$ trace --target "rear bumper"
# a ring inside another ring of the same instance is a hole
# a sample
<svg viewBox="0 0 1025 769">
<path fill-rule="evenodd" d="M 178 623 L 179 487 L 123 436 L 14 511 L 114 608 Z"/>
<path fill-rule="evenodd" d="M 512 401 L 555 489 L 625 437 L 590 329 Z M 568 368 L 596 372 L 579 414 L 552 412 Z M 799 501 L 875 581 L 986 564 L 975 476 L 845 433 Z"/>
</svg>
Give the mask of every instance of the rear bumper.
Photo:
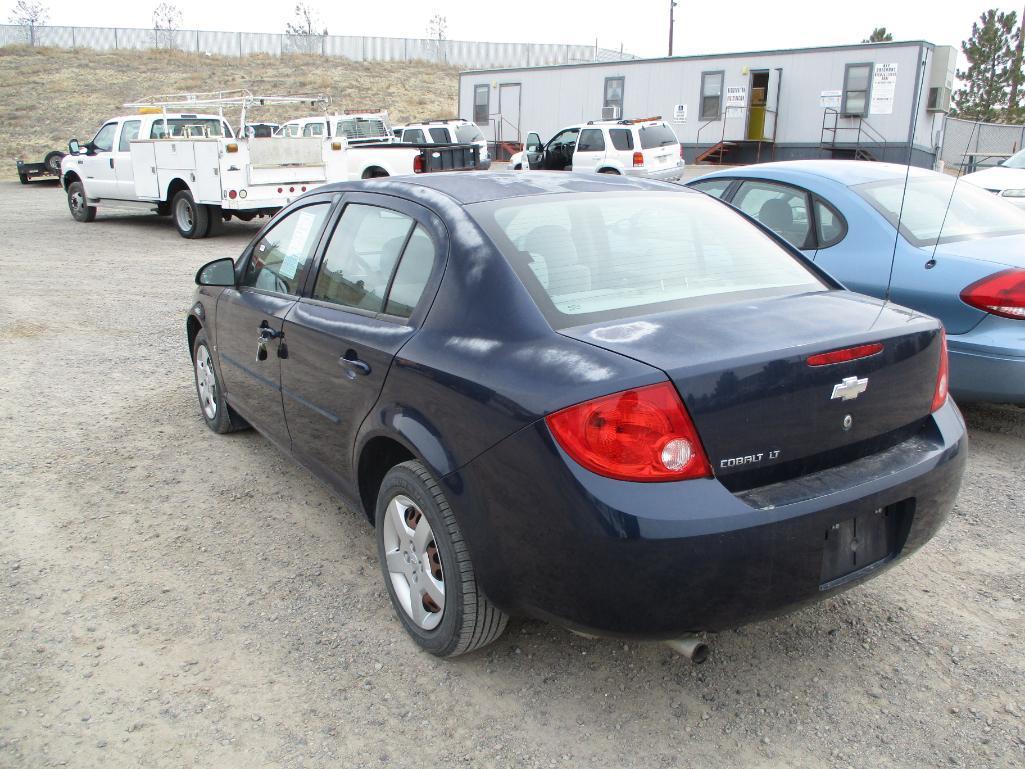
<svg viewBox="0 0 1025 769">
<path fill-rule="evenodd" d="M 683 175 L 685 166 L 682 160 L 679 164 L 665 168 L 659 169 L 636 168 L 630 167 L 624 169 L 624 174 L 628 176 L 660 181 L 677 181 L 681 179 Z"/>
<path fill-rule="evenodd" d="M 982 401 L 1025 404 L 1025 322 L 988 315 L 969 333 L 948 336 L 950 363 L 950 388 L 956 399 L 962 402 Z"/>
<path fill-rule="evenodd" d="M 967 454 L 964 424 L 954 403 L 947 402 L 916 437 L 878 455 L 770 487 L 733 495 L 715 479 L 670 483 L 628 483 L 595 476 L 569 460 L 553 442 L 543 421 L 524 429 L 444 479 L 452 505 L 463 528 L 483 589 L 495 603 L 510 612 L 531 615 L 592 634 L 667 639 L 689 632 L 722 630 L 789 611 L 859 583 L 921 547 L 942 525 L 954 504 Z M 896 504 L 906 511 L 903 527 L 889 555 L 839 579 L 824 576 L 825 534 L 832 526 Z"/>
</svg>

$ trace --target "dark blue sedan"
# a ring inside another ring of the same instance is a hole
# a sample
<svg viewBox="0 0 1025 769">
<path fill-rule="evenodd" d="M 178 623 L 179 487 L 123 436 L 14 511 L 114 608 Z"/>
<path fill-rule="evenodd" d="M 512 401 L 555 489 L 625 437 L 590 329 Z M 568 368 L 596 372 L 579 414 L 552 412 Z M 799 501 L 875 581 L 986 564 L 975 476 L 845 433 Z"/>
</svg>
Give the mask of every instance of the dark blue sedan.
<svg viewBox="0 0 1025 769">
<path fill-rule="evenodd" d="M 923 545 L 941 526 L 955 500 L 966 457 L 964 424 L 947 391 L 947 351 L 939 322 L 918 312 L 848 292 L 769 233 L 717 200 L 667 183 L 542 173 L 445 174 L 327 186 L 301 198 L 273 217 L 237 261 L 215 260 L 201 269 L 186 329 L 203 418 L 219 434 L 251 425 L 334 488 L 375 523 L 383 576 L 398 616 L 420 646 L 441 657 L 471 651 L 499 637 L 510 613 L 536 616 L 594 635 L 673 639 L 777 614 L 856 584 Z"/>
</svg>

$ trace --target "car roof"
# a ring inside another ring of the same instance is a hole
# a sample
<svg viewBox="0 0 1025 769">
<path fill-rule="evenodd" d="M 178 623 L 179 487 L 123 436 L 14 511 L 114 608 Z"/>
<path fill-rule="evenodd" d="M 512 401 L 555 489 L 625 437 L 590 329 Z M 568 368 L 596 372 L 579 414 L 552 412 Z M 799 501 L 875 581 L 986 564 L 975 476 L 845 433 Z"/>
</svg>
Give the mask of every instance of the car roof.
<svg viewBox="0 0 1025 769">
<path fill-rule="evenodd" d="M 796 177 L 805 174 L 814 175 L 837 182 L 846 186 L 896 179 L 927 177 L 935 172 L 925 169 L 892 163 L 872 161 L 838 160 L 823 159 L 825 160 L 805 160 L 770 162 L 739 168 L 721 170 L 707 176 L 735 176 L 754 177 L 771 175 L 777 172 L 782 176 Z"/>
<path fill-rule="evenodd" d="M 608 174 L 581 174 L 552 171 L 457 171 L 434 173 L 414 176 L 392 177 L 355 182 L 341 182 L 317 188 L 317 193 L 353 190 L 403 193 L 412 200 L 426 200 L 435 195 L 442 195 L 461 204 L 466 204 L 544 194 L 562 194 L 604 192 L 633 192 L 654 191 L 693 192 L 676 184 Z"/>
</svg>

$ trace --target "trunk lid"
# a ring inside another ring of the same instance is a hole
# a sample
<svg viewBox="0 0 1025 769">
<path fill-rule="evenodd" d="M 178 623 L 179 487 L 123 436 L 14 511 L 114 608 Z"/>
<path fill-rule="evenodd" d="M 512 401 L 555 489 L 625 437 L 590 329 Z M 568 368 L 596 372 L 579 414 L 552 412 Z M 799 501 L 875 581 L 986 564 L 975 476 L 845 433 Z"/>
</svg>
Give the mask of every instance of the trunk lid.
<svg viewBox="0 0 1025 769">
<path fill-rule="evenodd" d="M 896 305 L 842 291 L 832 291 L 689 309 L 565 329 L 560 333 L 658 367 L 674 382 L 696 426 L 716 477 L 734 491 L 796 477 L 883 450 L 920 430 L 931 409 L 940 358 L 940 326 L 936 320 Z M 806 361 L 810 355 L 878 342 L 883 344 L 882 352 L 857 360 L 813 367 Z"/>
</svg>

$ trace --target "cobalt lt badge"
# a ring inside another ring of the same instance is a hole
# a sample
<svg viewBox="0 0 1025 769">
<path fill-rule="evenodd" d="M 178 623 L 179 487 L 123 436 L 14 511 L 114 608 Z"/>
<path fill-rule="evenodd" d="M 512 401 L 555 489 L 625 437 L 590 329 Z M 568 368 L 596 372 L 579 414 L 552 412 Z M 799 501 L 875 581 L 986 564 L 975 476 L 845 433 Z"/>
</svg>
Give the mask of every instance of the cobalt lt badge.
<svg viewBox="0 0 1025 769">
<path fill-rule="evenodd" d="M 855 376 L 844 378 L 841 383 L 835 385 L 832 392 L 831 400 L 839 399 L 846 401 L 855 399 L 867 389 L 868 381 L 867 377 L 859 379 Z"/>
</svg>

